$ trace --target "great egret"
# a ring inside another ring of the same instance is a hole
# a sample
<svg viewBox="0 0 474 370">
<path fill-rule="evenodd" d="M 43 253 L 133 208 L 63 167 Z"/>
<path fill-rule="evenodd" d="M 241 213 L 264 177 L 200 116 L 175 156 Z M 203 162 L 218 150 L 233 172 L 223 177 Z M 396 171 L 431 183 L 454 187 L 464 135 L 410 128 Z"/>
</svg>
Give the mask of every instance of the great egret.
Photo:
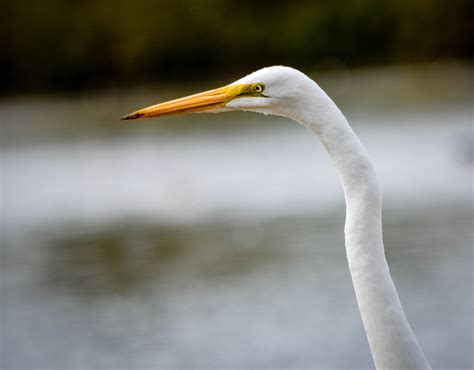
<svg viewBox="0 0 474 370">
<path fill-rule="evenodd" d="M 345 241 L 347 258 L 359 308 L 375 365 L 377 369 L 431 369 L 430 365 L 425 357 L 405 315 L 386 262 L 382 235 L 381 212 L 381 195 L 375 173 L 367 152 L 336 105 L 316 83 L 301 72 L 289 67 L 274 66 L 261 69 L 227 86 L 155 105 L 134 112 L 122 118 L 126 120 L 192 112 L 219 112 L 239 110 L 284 116 L 297 121 L 316 134 L 328 152 L 337 170 L 344 191 L 346 206 Z"/>
</svg>

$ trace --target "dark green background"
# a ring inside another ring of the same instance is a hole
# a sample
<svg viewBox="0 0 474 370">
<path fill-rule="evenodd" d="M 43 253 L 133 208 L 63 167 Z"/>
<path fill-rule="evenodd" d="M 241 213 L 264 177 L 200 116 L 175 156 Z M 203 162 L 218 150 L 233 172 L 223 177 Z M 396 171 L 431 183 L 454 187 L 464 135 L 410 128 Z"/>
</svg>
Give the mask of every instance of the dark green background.
<svg viewBox="0 0 474 370">
<path fill-rule="evenodd" d="M 267 65 L 286 64 L 299 68 L 323 69 L 344 66 L 373 65 L 427 61 L 438 59 L 469 59 L 473 57 L 473 0 L 388 0 L 319 0 L 280 1 L 258 0 L 192 0 L 188 1 L 154 0 L 82 0 L 4 1 L 0 23 L 0 67 L 2 72 L 0 89 L 2 93 L 59 90 L 74 90 L 92 86 L 140 84 L 163 81 L 201 80 L 222 75 L 236 76 Z"/>
</svg>

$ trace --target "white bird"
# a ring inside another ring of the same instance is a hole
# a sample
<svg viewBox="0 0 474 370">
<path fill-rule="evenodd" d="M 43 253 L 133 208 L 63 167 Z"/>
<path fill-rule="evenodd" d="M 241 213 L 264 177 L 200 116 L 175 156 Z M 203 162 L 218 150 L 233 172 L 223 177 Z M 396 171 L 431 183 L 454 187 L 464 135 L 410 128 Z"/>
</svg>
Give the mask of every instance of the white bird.
<svg viewBox="0 0 474 370">
<path fill-rule="evenodd" d="M 431 369 L 413 332 L 406 317 L 390 274 L 384 251 L 381 215 L 381 195 L 373 166 L 365 149 L 341 112 L 336 105 L 316 83 L 304 74 L 292 68 L 280 66 L 274 66 L 259 70 L 227 86 L 141 109 L 122 118 L 127 119 L 146 118 L 171 114 L 194 112 L 252 111 L 267 114 L 285 116 L 302 124 L 317 136 L 328 152 L 337 170 L 344 192 L 346 207 L 345 238 L 346 253 L 358 305 L 374 362 L 377 369 Z"/>
</svg>

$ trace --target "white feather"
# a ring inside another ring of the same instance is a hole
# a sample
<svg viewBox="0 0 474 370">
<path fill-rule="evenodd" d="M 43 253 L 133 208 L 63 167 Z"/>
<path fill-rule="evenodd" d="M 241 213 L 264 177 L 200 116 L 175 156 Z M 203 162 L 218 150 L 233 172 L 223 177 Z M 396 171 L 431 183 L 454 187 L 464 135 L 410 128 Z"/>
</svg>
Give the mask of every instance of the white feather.
<svg viewBox="0 0 474 370">
<path fill-rule="evenodd" d="M 259 70 L 233 83 L 238 84 L 261 83 L 265 84 L 264 97 L 242 97 L 230 101 L 223 110 L 245 110 L 288 117 L 304 125 L 318 137 L 328 152 L 337 170 L 345 194 L 346 208 L 345 240 L 347 257 L 358 304 L 373 357 L 377 369 L 427 369 L 431 368 L 422 351 L 404 313 L 385 258 L 382 236 L 381 209 L 381 197 L 375 173 L 367 152 L 349 125 L 345 117 L 323 90 L 312 80 L 302 73 L 292 68 L 280 66 L 275 66 Z"/>
</svg>

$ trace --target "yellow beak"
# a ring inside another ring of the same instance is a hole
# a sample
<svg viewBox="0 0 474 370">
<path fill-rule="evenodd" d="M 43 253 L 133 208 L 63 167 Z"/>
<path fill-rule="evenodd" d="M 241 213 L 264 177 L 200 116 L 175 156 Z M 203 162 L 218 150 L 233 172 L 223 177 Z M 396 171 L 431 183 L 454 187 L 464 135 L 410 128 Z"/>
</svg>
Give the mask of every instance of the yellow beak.
<svg viewBox="0 0 474 370">
<path fill-rule="evenodd" d="M 225 87 L 219 88 L 162 103 L 141 109 L 122 117 L 122 120 L 142 119 L 166 115 L 185 113 L 206 111 L 212 109 L 225 107 L 226 103 L 238 96 L 247 89 L 247 85 L 230 85 Z"/>
</svg>

